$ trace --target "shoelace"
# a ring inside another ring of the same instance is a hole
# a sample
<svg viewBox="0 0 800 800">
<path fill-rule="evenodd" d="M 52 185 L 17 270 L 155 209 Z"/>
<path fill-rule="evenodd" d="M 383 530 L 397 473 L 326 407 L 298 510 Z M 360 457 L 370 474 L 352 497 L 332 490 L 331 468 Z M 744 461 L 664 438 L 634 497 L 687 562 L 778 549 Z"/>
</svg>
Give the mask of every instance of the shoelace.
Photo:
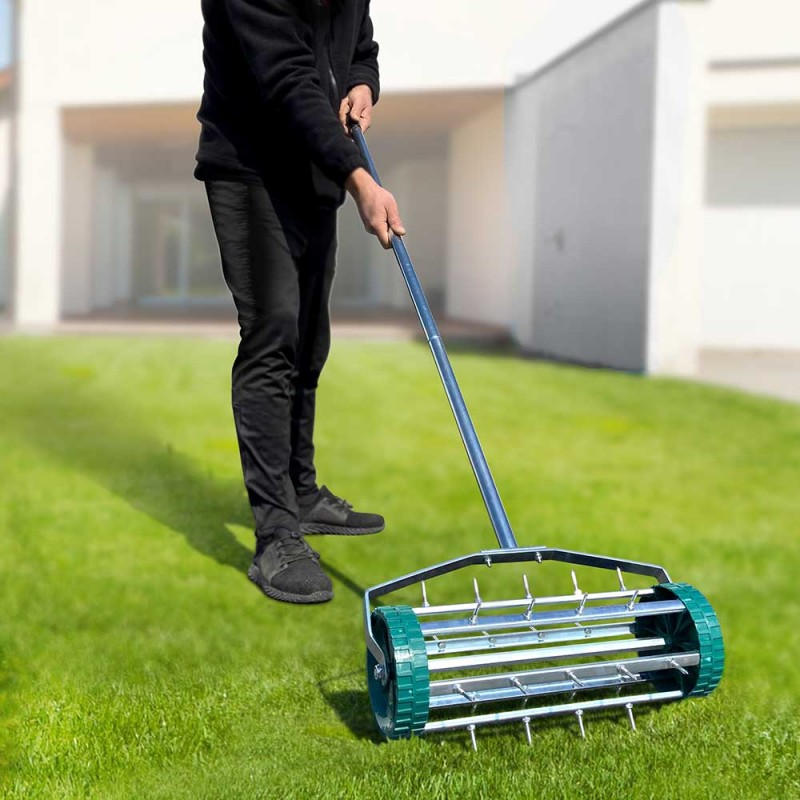
<svg viewBox="0 0 800 800">
<path fill-rule="evenodd" d="M 348 511 L 353 509 L 353 505 L 347 501 L 343 498 L 338 497 L 332 494 L 330 498 L 334 504 L 344 507 Z"/>
<path fill-rule="evenodd" d="M 278 555 L 284 565 L 288 565 L 295 562 L 305 560 L 310 557 L 319 560 L 320 554 L 313 550 L 305 541 L 300 533 L 292 531 L 290 535 L 276 539 L 275 544 Z"/>
</svg>

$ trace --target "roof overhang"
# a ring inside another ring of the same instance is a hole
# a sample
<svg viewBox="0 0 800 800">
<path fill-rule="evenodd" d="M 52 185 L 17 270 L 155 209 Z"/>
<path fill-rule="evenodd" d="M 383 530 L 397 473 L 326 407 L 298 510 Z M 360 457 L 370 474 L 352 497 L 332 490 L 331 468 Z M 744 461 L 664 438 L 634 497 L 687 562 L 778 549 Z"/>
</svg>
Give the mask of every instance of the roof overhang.
<svg viewBox="0 0 800 800">
<path fill-rule="evenodd" d="M 196 141 L 199 130 L 196 114 L 199 102 L 193 102 L 66 107 L 61 110 L 64 133 L 72 141 L 97 145 L 165 143 L 181 144 L 188 141 Z M 502 98 L 504 93 L 503 86 L 495 89 L 484 89 L 388 93 L 382 95 L 376 110 L 376 128 L 394 137 L 424 137 L 446 134 L 486 108 L 487 104 Z"/>
</svg>

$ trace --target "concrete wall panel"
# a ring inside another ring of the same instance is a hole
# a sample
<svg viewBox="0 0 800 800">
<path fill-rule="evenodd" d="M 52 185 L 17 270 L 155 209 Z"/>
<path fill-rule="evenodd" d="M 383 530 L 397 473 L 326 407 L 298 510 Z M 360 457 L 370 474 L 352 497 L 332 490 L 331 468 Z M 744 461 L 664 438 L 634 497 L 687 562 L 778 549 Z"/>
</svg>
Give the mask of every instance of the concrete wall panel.
<svg viewBox="0 0 800 800">
<path fill-rule="evenodd" d="M 514 193 L 515 240 L 519 271 L 532 277 L 516 284 L 531 294 L 518 297 L 516 327 L 522 343 L 533 350 L 564 359 L 636 370 L 645 368 L 645 306 L 649 252 L 651 179 L 654 105 L 654 72 L 658 9 L 651 7 L 632 17 L 559 64 L 510 93 L 509 135 L 517 141 L 508 170 Z"/>
<path fill-rule="evenodd" d="M 800 5 L 794 0 L 714 0 L 709 4 L 709 22 L 708 35 L 709 55 L 712 61 L 731 59 L 760 59 L 781 56 L 800 56 L 800 47 L 797 33 L 800 28 Z"/>
<path fill-rule="evenodd" d="M 655 106 L 651 208 L 650 271 L 647 304 L 647 370 L 656 373 L 690 376 L 696 374 L 700 319 L 700 278 L 704 260 L 703 199 L 706 128 L 706 68 L 707 6 L 694 2 L 666 2 L 659 5 L 657 59 L 655 75 Z"/>
<path fill-rule="evenodd" d="M 202 90 L 201 27 L 200 0 L 102 0 L 72 0 L 56 4 L 51 0 L 26 0 L 25 7 L 47 4 L 49 12 L 39 26 L 39 49 L 49 56 L 54 92 L 62 104 L 72 105 L 198 99 Z M 509 76 L 509 53 L 514 42 L 523 43 L 553 0 L 506 0 L 501 4 L 440 0 L 433 6 L 428 0 L 406 0 L 402 3 L 374 0 L 371 11 L 382 52 L 383 83 L 386 90 L 424 90 L 505 85 Z"/>
<path fill-rule="evenodd" d="M 468 123 L 458 128 L 451 137 L 449 192 L 449 223 L 447 227 L 447 313 L 456 318 L 508 327 L 512 316 L 512 291 L 514 276 L 511 241 L 510 205 L 505 175 L 505 135 L 504 102 L 498 101 Z"/>
<path fill-rule="evenodd" d="M 12 252 L 11 241 L 13 210 L 11 206 L 13 198 L 12 191 L 11 160 L 12 136 L 12 125 L 9 111 L 5 108 L 0 108 L 0 310 L 7 310 L 11 300 L 12 270 Z"/>
<path fill-rule="evenodd" d="M 80 314 L 89 312 L 92 307 L 92 277 L 94 222 L 94 149 L 88 145 L 66 144 L 64 158 L 64 196 L 63 200 L 64 232 L 62 263 L 62 285 L 61 312 L 65 314 Z"/>
<path fill-rule="evenodd" d="M 702 344 L 706 347 L 736 349 L 771 348 L 800 348 L 800 128 L 714 131 L 710 135 L 707 177 L 707 257 L 703 274 L 702 309 Z"/>
</svg>

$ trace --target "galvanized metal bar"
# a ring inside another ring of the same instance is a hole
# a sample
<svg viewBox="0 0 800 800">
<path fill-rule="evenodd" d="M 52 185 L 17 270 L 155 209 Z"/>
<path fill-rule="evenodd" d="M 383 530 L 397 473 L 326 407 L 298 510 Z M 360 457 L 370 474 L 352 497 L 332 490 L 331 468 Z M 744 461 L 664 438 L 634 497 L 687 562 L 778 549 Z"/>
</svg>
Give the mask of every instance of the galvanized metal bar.
<svg viewBox="0 0 800 800">
<path fill-rule="evenodd" d="M 667 643 L 662 636 L 642 639 L 630 639 L 618 641 L 590 643 L 579 645 L 556 647 L 544 647 L 531 650 L 475 655 L 432 658 L 428 660 L 429 672 L 440 672 L 466 670 L 502 665 L 529 663 L 567 658 L 576 658 L 664 648 Z"/>
<path fill-rule="evenodd" d="M 697 651 L 670 655 L 639 656 L 631 658 L 597 661 L 586 664 L 565 665 L 561 667 L 551 667 L 503 673 L 494 673 L 454 679 L 442 679 L 431 681 L 430 692 L 432 697 L 453 692 L 453 686 L 457 683 L 468 692 L 503 687 L 514 679 L 518 680 L 529 690 L 535 686 L 557 680 L 563 676 L 565 668 L 569 668 L 585 679 L 608 676 L 618 672 L 624 678 L 628 672 L 634 679 L 643 672 L 652 672 L 672 669 L 670 662 L 672 658 L 684 667 L 697 665 L 700 661 Z"/>
<path fill-rule="evenodd" d="M 632 623 L 628 624 L 607 624 L 585 627 L 558 628 L 540 631 L 531 631 L 520 633 L 497 634 L 489 636 L 483 635 L 426 641 L 426 650 L 429 656 L 486 650 L 494 650 L 531 645 L 540 645 L 558 641 L 576 641 L 624 636 L 632 633 Z"/>
<path fill-rule="evenodd" d="M 438 695 L 430 698 L 430 709 L 452 708 L 461 706 L 492 702 L 498 702 L 546 696 L 554 694 L 573 693 L 580 691 L 595 690 L 618 687 L 623 685 L 630 686 L 645 682 L 644 678 L 639 677 L 634 681 L 623 681 L 620 676 L 613 677 L 589 679 L 581 686 L 576 686 L 574 682 L 569 679 L 525 688 L 525 693 L 512 685 L 502 688 L 474 691 L 470 692 L 469 700 L 457 694 Z"/>
<path fill-rule="evenodd" d="M 394 235 L 391 241 L 393 250 L 427 340 L 465 447 L 499 545 L 506 549 L 517 548 L 517 543 L 463 397 L 433 315 L 403 239 Z M 352 125 L 352 134 L 374 180 L 380 184 L 378 173 L 360 126 Z"/>
<path fill-rule="evenodd" d="M 541 606 L 571 603 L 575 604 L 576 598 L 574 594 L 568 595 L 556 595 L 531 598 L 490 601 L 482 600 L 481 611 L 517 608 L 527 608 L 532 598 L 537 608 Z M 415 607 L 413 612 L 419 617 L 424 617 L 474 611 L 475 601 L 466 603 L 444 604 Z M 607 592 L 587 593 L 581 597 L 586 597 L 587 602 L 621 599 L 631 600 L 635 591 L 611 591 Z M 646 589 L 638 590 L 638 598 L 650 596 L 654 594 L 653 588 Z"/>
<path fill-rule="evenodd" d="M 448 730 L 467 729 L 472 725 L 476 726 L 516 721 L 526 719 L 543 718 L 588 711 L 639 705 L 649 703 L 666 702 L 680 699 L 684 696 L 680 689 L 629 696 L 600 699 L 536 708 L 526 708 L 517 710 L 428 722 L 424 729 L 424 733 L 434 733 Z"/>
<path fill-rule="evenodd" d="M 686 608 L 680 600 L 666 600 L 645 603 L 636 606 L 634 610 L 628 610 L 627 605 L 608 605 L 585 608 L 580 616 L 576 615 L 574 609 L 535 613 L 527 620 L 524 615 L 502 615 L 488 616 L 480 620 L 480 630 L 497 630 L 510 628 L 533 627 L 579 622 L 589 624 L 596 621 L 641 617 L 683 612 Z M 426 636 L 468 633 L 475 630 L 475 625 L 464 619 L 456 619 L 421 623 L 422 632 Z"/>
</svg>

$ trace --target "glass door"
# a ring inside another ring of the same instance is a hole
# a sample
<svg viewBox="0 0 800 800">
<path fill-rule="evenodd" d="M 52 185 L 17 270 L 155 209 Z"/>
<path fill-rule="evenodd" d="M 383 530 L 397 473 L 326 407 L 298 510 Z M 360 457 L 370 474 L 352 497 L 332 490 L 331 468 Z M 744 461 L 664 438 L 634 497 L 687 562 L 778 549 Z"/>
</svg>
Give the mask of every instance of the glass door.
<svg viewBox="0 0 800 800">
<path fill-rule="evenodd" d="M 157 186 L 137 187 L 134 192 L 133 281 L 133 297 L 139 305 L 184 307 L 225 305 L 230 301 L 219 268 L 219 254 L 205 197 L 194 185 L 176 187 Z"/>
</svg>

